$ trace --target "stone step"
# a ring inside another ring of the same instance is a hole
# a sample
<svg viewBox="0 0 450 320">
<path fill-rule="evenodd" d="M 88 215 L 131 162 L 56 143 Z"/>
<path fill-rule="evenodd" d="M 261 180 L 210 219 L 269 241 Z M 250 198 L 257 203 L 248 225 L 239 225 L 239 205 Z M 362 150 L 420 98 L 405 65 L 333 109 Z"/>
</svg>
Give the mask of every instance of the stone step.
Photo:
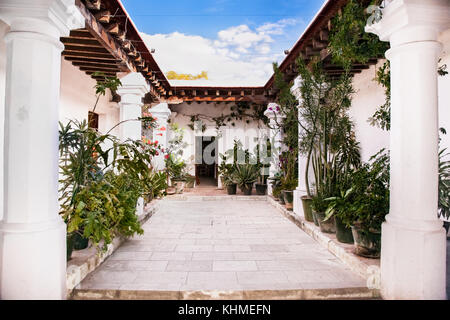
<svg viewBox="0 0 450 320">
<path fill-rule="evenodd" d="M 74 289 L 70 299 L 77 300 L 365 300 L 380 299 L 379 290 L 372 290 L 365 287 L 354 287 L 352 288 L 333 288 L 311 289 L 281 290 L 233 290 L 223 291 L 219 290 L 193 291 L 171 291 L 137 290 L 116 290 L 94 289 Z"/>
</svg>

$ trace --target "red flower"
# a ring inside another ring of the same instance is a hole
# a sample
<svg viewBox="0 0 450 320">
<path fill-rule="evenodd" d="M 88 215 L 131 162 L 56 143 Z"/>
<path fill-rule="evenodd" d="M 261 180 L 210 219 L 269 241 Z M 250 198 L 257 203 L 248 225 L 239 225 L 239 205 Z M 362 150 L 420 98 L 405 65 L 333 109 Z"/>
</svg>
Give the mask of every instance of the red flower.
<svg viewBox="0 0 450 320">
<path fill-rule="evenodd" d="M 165 156 L 166 161 L 168 158 L 169 160 L 169 155 L 167 153 Z"/>
</svg>

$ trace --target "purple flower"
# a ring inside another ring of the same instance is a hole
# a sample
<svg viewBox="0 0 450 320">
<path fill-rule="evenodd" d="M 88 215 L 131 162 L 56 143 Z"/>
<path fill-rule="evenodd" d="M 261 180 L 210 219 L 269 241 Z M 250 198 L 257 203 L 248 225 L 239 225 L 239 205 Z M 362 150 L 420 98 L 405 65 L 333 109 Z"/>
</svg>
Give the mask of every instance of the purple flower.
<svg viewBox="0 0 450 320">
<path fill-rule="evenodd" d="M 272 107 L 269 107 L 269 110 L 272 111 L 273 111 Z"/>
<path fill-rule="evenodd" d="M 280 109 L 277 105 L 276 110 L 278 113 L 280 110 Z"/>
</svg>

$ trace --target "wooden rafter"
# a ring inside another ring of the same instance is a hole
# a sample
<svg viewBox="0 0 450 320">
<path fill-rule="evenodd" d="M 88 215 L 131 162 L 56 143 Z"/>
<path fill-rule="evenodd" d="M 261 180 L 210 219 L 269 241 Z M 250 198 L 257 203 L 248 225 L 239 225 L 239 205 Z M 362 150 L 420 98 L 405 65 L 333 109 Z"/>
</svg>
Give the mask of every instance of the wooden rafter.
<svg viewBox="0 0 450 320">
<path fill-rule="evenodd" d="M 75 0 L 76 4 L 79 8 L 81 13 L 84 17 L 86 22 L 86 28 L 109 53 L 115 58 L 124 62 L 131 72 L 135 72 L 137 71 L 136 67 L 129 57 L 127 55 L 120 44 L 113 37 L 97 20 L 98 19 L 103 22 L 107 24 L 105 16 L 111 16 L 105 12 L 100 12 L 100 17 L 96 19 L 89 11 L 80 0 Z M 102 16 L 104 19 L 102 21 Z"/>
</svg>

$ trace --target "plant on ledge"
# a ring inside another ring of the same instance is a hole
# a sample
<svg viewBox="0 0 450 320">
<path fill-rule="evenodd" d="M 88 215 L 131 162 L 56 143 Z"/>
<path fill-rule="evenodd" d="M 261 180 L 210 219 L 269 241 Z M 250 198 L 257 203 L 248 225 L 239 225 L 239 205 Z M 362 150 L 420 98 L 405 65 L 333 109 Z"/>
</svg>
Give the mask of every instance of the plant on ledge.
<svg viewBox="0 0 450 320">
<path fill-rule="evenodd" d="M 251 195 L 253 184 L 258 180 L 259 170 L 258 166 L 251 164 L 237 164 L 234 173 L 234 179 L 241 190 L 245 195 Z"/>
<path fill-rule="evenodd" d="M 70 259 L 73 243 L 77 238 L 85 241 L 86 247 L 89 240 L 100 250 L 104 251 L 116 236 L 128 237 L 136 233 L 141 234 L 142 230 L 136 214 L 136 207 L 138 199 L 155 190 L 155 186 L 150 178 L 151 170 L 150 164 L 152 157 L 158 153 L 158 149 L 153 145 L 146 144 L 141 141 L 130 140 L 122 142 L 109 133 L 124 121 L 116 125 L 105 134 L 89 127 L 86 120 L 80 121 L 73 120 L 64 125 L 60 122 L 59 141 L 60 163 L 60 214 L 67 225 L 67 237 L 68 259 Z M 113 90 L 121 84 L 118 78 L 105 78 L 105 81 L 98 82 L 96 86 L 97 94 L 96 107 L 100 96 L 106 94 L 107 89 Z M 154 122 L 152 118 L 143 117 L 126 121 Z"/>
<path fill-rule="evenodd" d="M 381 227 L 389 210 L 389 154 L 382 149 L 365 164 L 352 172 L 348 172 L 348 178 L 350 182 L 350 188 L 346 190 L 341 190 L 340 197 L 329 198 L 330 204 L 327 213 L 327 218 L 334 214 L 339 215 L 344 224 L 352 228 L 357 254 L 368 257 L 375 258 L 379 257 L 381 242 Z"/>
</svg>

